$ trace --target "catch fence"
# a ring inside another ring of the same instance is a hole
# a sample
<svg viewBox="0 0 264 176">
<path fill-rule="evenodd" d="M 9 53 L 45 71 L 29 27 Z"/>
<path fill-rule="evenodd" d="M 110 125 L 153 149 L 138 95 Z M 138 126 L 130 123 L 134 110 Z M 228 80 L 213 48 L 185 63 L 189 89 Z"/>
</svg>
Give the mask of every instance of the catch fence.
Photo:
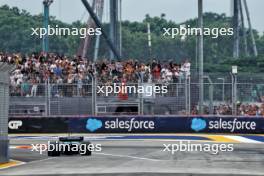
<svg viewBox="0 0 264 176">
<path fill-rule="evenodd" d="M 199 103 L 199 91 L 200 87 L 197 75 L 192 75 L 192 77 L 179 80 L 178 82 L 159 82 L 144 83 L 140 82 L 132 83 L 102 83 L 95 80 L 87 84 L 80 83 L 72 84 L 53 84 L 48 82 L 41 84 L 34 84 L 24 83 L 15 87 L 10 87 L 10 91 L 11 97 L 9 114 L 16 117 L 19 116 L 75 116 L 98 115 L 118 115 L 122 114 L 145 115 L 182 115 L 197 114 Z M 264 83 L 263 76 L 259 75 L 252 76 L 248 75 L 233 75 L 207 74 L 204 78 L 204 100 L 203 104 L 204 114 L 217 115 L 243 115 L 245 110 L 241 110 L 241 107 L 247 108 L 251 106 L 259 109 L 264 108 L 262 104 L 264 101 Z M 129 91 L 124 93 L 121 91 L 126 87 Z"/>
</svg>

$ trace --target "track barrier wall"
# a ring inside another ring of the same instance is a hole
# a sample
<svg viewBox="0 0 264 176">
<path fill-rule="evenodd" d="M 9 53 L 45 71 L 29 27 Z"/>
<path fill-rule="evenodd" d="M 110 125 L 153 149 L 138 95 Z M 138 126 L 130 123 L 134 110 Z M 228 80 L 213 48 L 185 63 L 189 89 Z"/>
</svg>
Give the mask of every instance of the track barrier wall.
<svg viewBox="0 0 264 176">
<path fill-rule="evenodd" d="M 12 65 L 0 62 L 0 163 L 5 163 L 9 161 L 9 147 L 8 130 L 7 126 L 8 122 L 9 102 L 9 74 L 13 69 L 14 71 L 14 66 Z"/>
<path fill-rule="evenodd" d="M 81 133 L 231 133 L 254 134 L 264 134 L 264 117 L 248 117 L 204 116 L 166 116 L 109 116 L 105 117 L 101 116 L 91 116 L 87 117 L 71 117 L 43 118 L 9 118 L 9 133 Z"/>
</svg>

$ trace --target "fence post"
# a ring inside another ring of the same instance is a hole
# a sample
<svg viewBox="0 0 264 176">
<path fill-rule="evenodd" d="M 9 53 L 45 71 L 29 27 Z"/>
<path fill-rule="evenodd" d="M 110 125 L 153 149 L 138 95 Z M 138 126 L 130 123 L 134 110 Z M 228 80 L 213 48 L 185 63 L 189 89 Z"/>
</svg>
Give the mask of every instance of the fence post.
<svg viewBox="0 0 264 176">
<path fill-rule="evenodd" d="M 208 79 L 209 83 L 209 103 L 210 101 L 209 106 L 209 114 L 213 114 L 213 109 L 214 111 L 213 105 L 214 107 L 213 102 L 213 95 L 214 87 L 212 86 L 214 86 L 211 78 L 209 77 L 211 76 L 204 76 L 205 79 Z"/>
<path fill-rule="evenodd" d="M 234 74 L 234 112 L 236 116 L 237 114 L 237 76 L 238 75 Z"/>
<path fill-rule="evenodd" d="M 191 113 L 191 79 L 189 75 L 188 80 L 188 109 L 189 107 L 188 111 L 190 115 Z"/>
<path fill-rule="evenodd" d="M 189 115 L 191 111 L 191 107 L 190 109 L 191 104 L 190 101 L 191 103 L 190 96 L 190 77 L 186 75 L 185 76 L 185 103 L 186 115 Z"/>
<path fill-rule="evenodd" d="M 45 99 L 45 103 L 46 101 L 45 108 L 45 116 L 48 116 L 48 80 L 46 80 L 44 84 L 44 89 L 45 95 L 44 93 Z"/>
<path fill-rule="evenodd" d="M 214 90 L 212 82 L 210 82 L 209 89 L 209 96 L 210 102 L 209 109 L 209 113 L 212 114 L 214 113 L 213 96 L 213 94 Z"/>
<path fill-rule="evenodd" d="M 95 115 L 94 106 L 95 106 L 94 97 L 95 96 L 94 93 L 94 85 L 95 87 L 94 82 L 94 77 L 92 77 L 92 115 Z"/>
<path fill-rule="evenodd" d="M 50 82 L 49 77 L 45 82 L 45 98 L 46 102 L 45 109 L 45 116 L 49 117 L 50 115 L 50 89 L 51 91 L 50 86 Z"/>
<path fill-rule="evenodd" d="M 51 113 L 51 88 L 50 79 L 48 79 L 48 104 L 49 102 L 48 107 L 48 114 L 50 117 Z"/>
<path fill-rule="evenodd" d="M 97 86 L 96 77 L 95 75 L 93 76 L 92 77 L 92 115 L 97 115 L 97 111 L 96 108 L 97 104 L 96 99 L 97 94 L 96 90 Z"/>
<path fill-rule="evenodd" d="M 232 82 L 232 115 L 237 115 L 237 104 L 236 106 L 237 98 L 237 76 L 236 74 L 232 74 L 231 72 Z"/>
<path fill-rule="evenodd" d="M 188 77 L 185 73 L 185 109 L 186 115 L 190 114 L 190 92 L 189 87 L 190 89 L 190 84 L 189 84 L 190 82 Z"/>
<path fill-rule="evenodd" d="M 140 99 L 140 108 L 139 106 L 140 109 L 139 114 L 142 115 L 144 114 L 144 105 L 143 94 L 138 94 Z M 141 79 L 138 81 L 140 87 L 141 85 L 142 87 L 142 80 Z"/>
</svg>

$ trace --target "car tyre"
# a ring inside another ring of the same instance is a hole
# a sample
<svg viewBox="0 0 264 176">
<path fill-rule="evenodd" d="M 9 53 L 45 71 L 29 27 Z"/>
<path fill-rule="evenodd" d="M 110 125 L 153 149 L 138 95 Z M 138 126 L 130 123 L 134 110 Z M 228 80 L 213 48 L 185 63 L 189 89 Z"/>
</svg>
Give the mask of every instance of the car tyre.
<svg viewBox="0 0 264 176">
<path fill-rule="evenodd" d="M 84 141 L 80 143 L 82 144 L 79 146 L 85 146 L 86 150 L 84 153 L 81 153 L 81 149 L 80 151 L 79 149 L 80 155 L 86 156 L 90 156 L 92 153 L 93 152 L 89 150 L 89 146 L 92 144 L 88 141 Z"/>
<path fill-rule="evenodd" d="M 56 146 L 54 150 L 49 150 L 48 148 L 48 156 L 57 157 L 55 156 L 60 156 L 59 146 L 58 148 L 59 143 L 57 142 L 51 142 L 50 145 Z M 49 146 L 48 147 L 49 149 Z M 57 149 L 59 150 L 56 150 Z"/>
</svg>

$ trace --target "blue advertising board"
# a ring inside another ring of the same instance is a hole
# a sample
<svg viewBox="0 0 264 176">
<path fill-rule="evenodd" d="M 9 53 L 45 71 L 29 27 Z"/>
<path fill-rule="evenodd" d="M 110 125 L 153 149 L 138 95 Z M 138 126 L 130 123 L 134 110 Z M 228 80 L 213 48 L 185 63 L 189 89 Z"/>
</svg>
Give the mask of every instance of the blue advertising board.
<svg viewBox="0 0 264 176">
<path fill-rule="evenodd" d="M 119 116 L 97 117 L 91 116 L 89 117 L 81 118 L 77 117 L 69 118 L 64 118 L 60 117 L 54 118 L 11 118 L 9 121 L 9 133 L 65 133 L 69 132 L 76 133 L 233 133 L 256 134 L 264 134 L 264 118 L 252 117 L 229 117 L 213 116 L 209 117 L 193 116 L 170 116 L 166 117 L 162 116 Z M 20 126 L 13 125 L 18 123 Z"/>
<path fill-rule="evenodd" d="M 90 117 L 76 120 L 76 119 L 69 120 L 69 130 L 73 132 L 80 132 L 103 133 L 253 133 L 264 133 L 264 118 L 232 117 L 162 117 L 158 116 L 152 117 L 144 117 L 136 116 L 134 117 Z"/>
</svg>

